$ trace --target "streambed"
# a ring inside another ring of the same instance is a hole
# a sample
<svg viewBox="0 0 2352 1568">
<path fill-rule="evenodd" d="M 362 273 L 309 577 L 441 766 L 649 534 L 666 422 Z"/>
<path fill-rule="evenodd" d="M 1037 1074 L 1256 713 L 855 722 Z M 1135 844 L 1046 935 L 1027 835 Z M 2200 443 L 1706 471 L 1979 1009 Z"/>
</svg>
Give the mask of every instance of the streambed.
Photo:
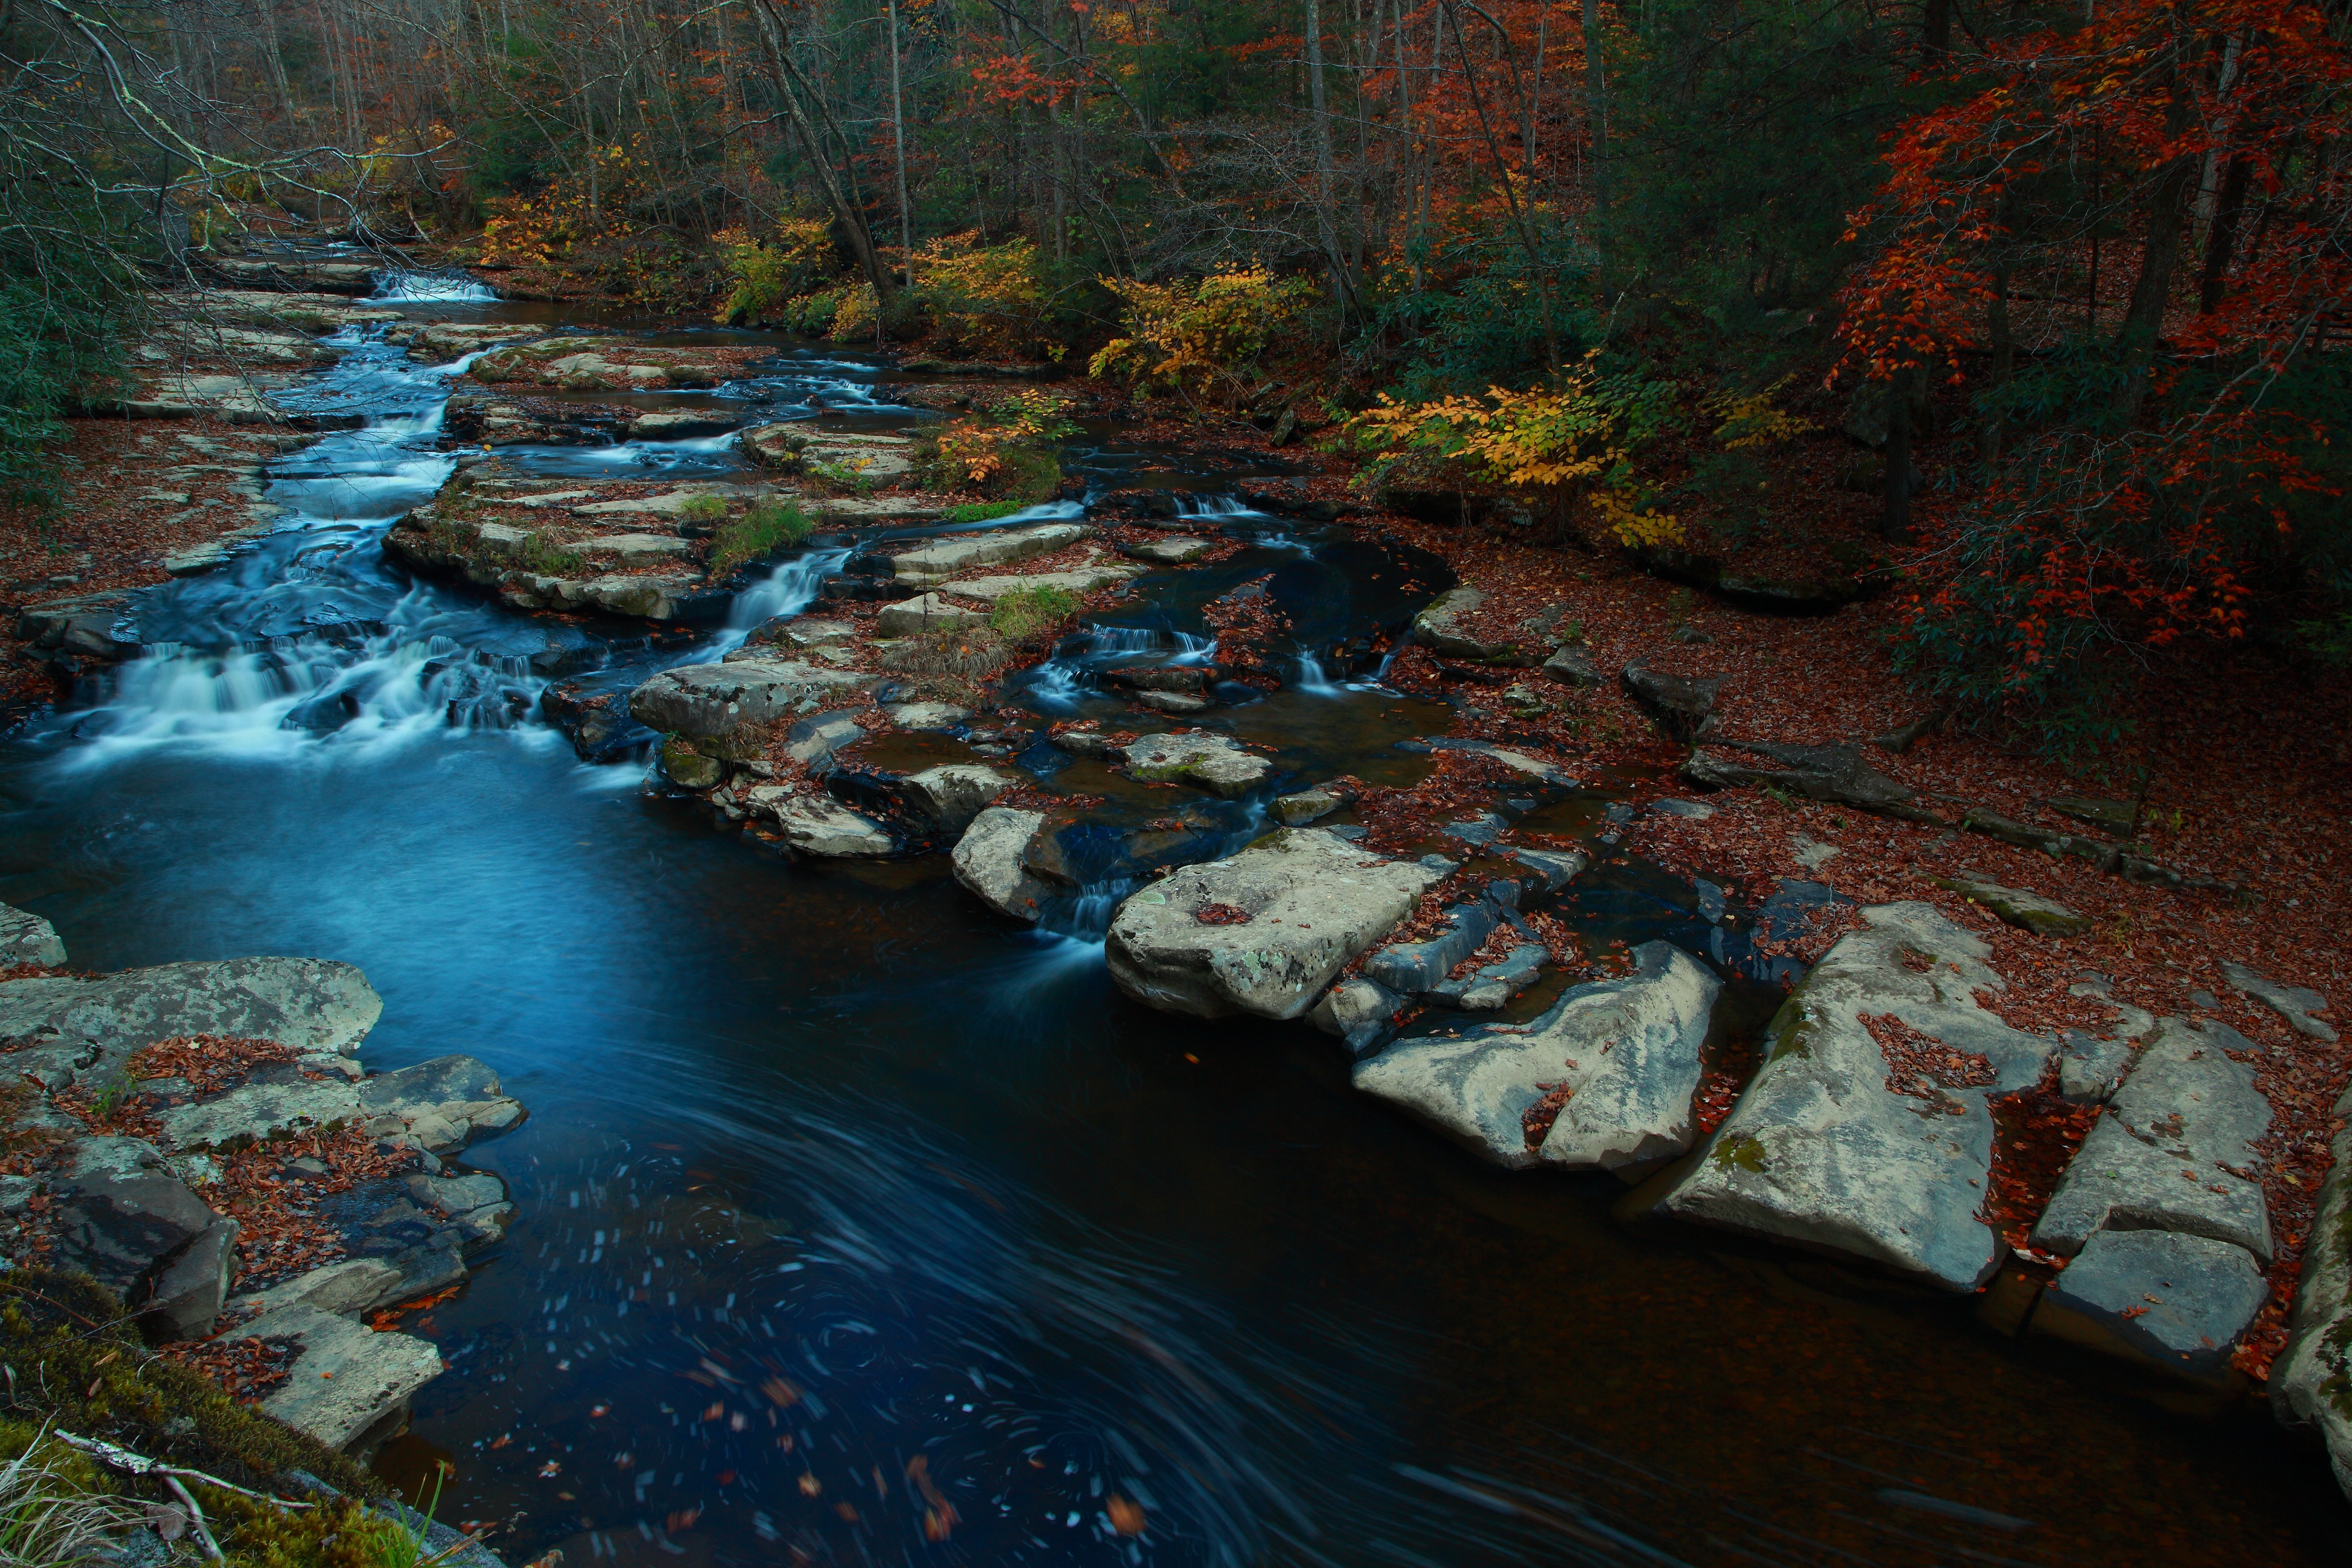
<svg viewBox="0 0 2352 1568">
<path fill-rule="evenodd" d="M 308 396 L 369 418 L 278 463 L 270 492 L 289 522 L 217 570 L 152 591 L 136 614 L 152 648 L 0 752 L 6 900 L 47 914 L 89 968 L 278 952 L 357 963 L 387 1000 L 364 1059 L 388 1068 L 457 1049 L 491 1062 L 532 1120 L 467 1157 L 508 1177 L 521 1212 L 501 1252 L 421 1324 L 450 1363 L 383 1466 L 410 1484 L 449 1458 L 444 1519 L 499 1521 L 508 1560 L 875 1561 L 1252 1563 L 2213 1562 L 2333 1558 L 2344 1514 L 2324 1467 L 2255 1411 L 2200 1425 L 2119 1394 L 2076 1355 L 2000 1340 L 1952 1302 L 1823 1262 L 1686 1229 L 1633 1230 L 1610 1218 L 1615 1183 L 1496 1173 L 1351 1090 L 1336 1045 L 1297 1026 L 1177 1020 L 1128 1004 L 1108 982 L 1086 910 L 1041 933 L 1007 930 L 951 882 L 942 857 L 856 867 L 794 867 L 646 792 L 641 756 L 588 763 L 539 714 L 547 628 L 480 596 L 393 572 L 377 542 L 459 459 L 438 442 L 446 376 L 359 333 Z M 1173 574 L 1009 692 L 1043 719 L 1124 710 L 1089 683 L 1108 662 L 1197 653 L 1204 600 L 1251 577 L 1328 618 L 1282 692 L 1213 721 L 1286 748 L 1300 773 L 1403 782 L 1443 715 L 1317 653 L 1404 614 L 1412 597 L 1362 542 L 1240 510 L 1206 464 L 1190 481 L 1201 524 L 1238 531 L 1250 548 L 1210 573 Z M 761 374 L 697 399 L 894 429 L 919 418 L 876 362 L 780 338 Z M 1547 808 L 1587 826 L 1603 858 L 1561 908 L 1591 933 L 1709 944 L 1691 888 L 1601 846 L 1610 789 Z M 726 627 L 658 646 L 633 629 L 583 637 L 580 658 L 616 684 L 725 651 L 756 621 L 805 604 L 841 550 L 818 547 L 745 596 Z M 725 440 L 501 450 L 506 464 L 547 476 L 735 477 Z M 1181 456 L 1127 447 L 1103 428 L 1069 454 L 1098 489 L 1184 478 Z M 399 299 L 452 320 L 546 320 L 550 308 Z"/>
</svg>

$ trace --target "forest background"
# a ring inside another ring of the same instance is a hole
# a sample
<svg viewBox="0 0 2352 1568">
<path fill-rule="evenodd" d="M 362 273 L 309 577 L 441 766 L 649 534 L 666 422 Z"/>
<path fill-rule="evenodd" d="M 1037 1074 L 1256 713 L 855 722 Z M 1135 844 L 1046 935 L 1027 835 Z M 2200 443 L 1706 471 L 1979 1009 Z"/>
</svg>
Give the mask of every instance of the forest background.
<svg viewBox="0 0 2352 1568">
<path fill-rule="evenodd" d="M 146 7 L 5 0 L 0 132 L 0 466 L 20 491 L 42 489 L 65 415 L 99 406 L 151 300 L 275 217 L 501 275 L 510 288 L 976 358 L 1034 360 L 1117 381 L 1161 411 L 1300 432 L 1400 493 L 1452 495 L 1525 541 L 1632 552 L 1664 568 L 1757 550 L 1778 563 L 1850 543 L 1823 520 L 1862 507 L 1874 547 L 1864 566 L 1901 595 L 1896 667 L 1972 721 L 2047 751 L 2092 755 L 2126 735 L 2141 676 L 2254 644 L 2287 667 L 2352 663 L 2352 525 L 2346 502 L 2347 142 L 2351 10 L 2277 0 L 2078 0 L 1983 5 L 1953 0 L 200 0 Z"/>
</svg>

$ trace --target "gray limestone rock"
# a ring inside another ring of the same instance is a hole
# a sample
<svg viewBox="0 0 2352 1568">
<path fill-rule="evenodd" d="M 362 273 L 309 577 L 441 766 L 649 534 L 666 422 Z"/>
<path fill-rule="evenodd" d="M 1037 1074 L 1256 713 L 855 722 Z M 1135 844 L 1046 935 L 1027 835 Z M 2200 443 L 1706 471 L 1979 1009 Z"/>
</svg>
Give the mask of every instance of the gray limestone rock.
<svg viewBox="0 0 2352 1568">
<path fill-rule="evenodd" d="M 490 1173 L 472 1173 L 459 1175 L 411 1175 L 404 1184 L 410 1195 L 422 1208 L 443 1216 L 457 1216 L 506 1202 L 506 1183 Z"/>
<path fill-rule="evenodd" d="M 1000 913 L 1026 922 L 1037 921 L 1052 890 L 1027 871 L 1023 854 L 1045 820 L 1042 813 L 992 806 L 976 814 L 951 854 L 951 866 L 957 882 Z"/>
<path fill-rule="evenodd" d="M 1766 784 L 1812 798 L 1874 809 L 1902 805 L 1915 798 L 1913 791 L 1881 773 L 1852 744 L 1784 745 L 1763 742 L 1741 742 L 1738 750 L 1764 757 L 1779 765 L 1772 767 L 1756 766 L 1717 745 L 1695 752 L 1683 766 L 1683 776 L 1695 784 L 1713 788 Z"/>
<path fill-rule="evenodd" d="M 2094 1036 L 2080 1030 L 2068 1030 L 2059 1056 L 2060 1071 L 2059 1087 L 2062 1097 L 2074 1101 L 2103 1101 L 2110 1098 L 2129 1071 L 2135 1052 L 2129 1040 Z"/>
<path fill-rule="evenodd" d="M 1238 798 L 1265 780 L 1272 773 L 1272 764 L 1265 758 L 1242 747 L 1241 743 L 1224 735 L 1195 731 L 1148 735 L 1125 747 L 1122 754 L 1131 775 L 1145 782 L 1179 782 L 1197 786 L 1226 798 Z"/>
<path fill-rule="evenodd" d="M 2227 1376 L 2231 1351 L 2270 1291 L 2253 1255 L 2233 1244 L 2163 1230 L 2106 1230 L 2094 1235 L 2035 1306 L 2032 1330 L 2200 1381 Z"/>
<path fill-rule="evenodd" d="M 266 1311 L 290 1305 L 304 1305 L 326 1313 L 359 1315 L 396 1298 L 405 1279 L 400 1268 L 382 1258 L 359 1258 L 326 1265 L 232 1303 L 239 1307 L 255 1307 Z"/>
<path fill-rule="evenodd" d="M 1425 1001 L 1466 1011 L 1492 1011 L 1499 1009 L 1538 980 L 1549 957 L 1548 950 L 1539 942 L 1525 942 L 1513 948 L 1501 961 L 1480 967 L 1461 979 L 1444 980 L 1424 994 Z"/>
<path fill-rule="evenodd" d="M 1602 684 L 1603 677 L 1593 662 L 1590 649 L 1581 644 L 1572 643 L 1562 646 L 1552 653 L 1540 667 L 1539 673 L 1554 680 L 1577 688 L 1595 688 Z"/>
<path fill-rule="evenodd" d="M 0 903 L 0 969 L 27 964 L 54 968 L 66 963 L 66 949 L 51 923 L 41 916 Z"/>
<path fill-rule="evenodd" d="M 2263 1191 L 2255 1176 L 2263 1162 L 2252 1145 L 2270 1128 L 2271 1111 L 2249 1068 L 2223 1053 L 2255 1047 L 2224 1025 L 2168 1018 L 2158 1025 L 2062 1178 L 2032 1235 L 2035 1246 L 2066 1257 L 2078 1253 L 2099 1230 L 2162 1229 L 2233 1243 L 2268 1265 L 2272 1240 Z"/>
<path fill-rule="evenodd" d="M 1492 933 L 1500 918 L 1497 909 L 1485 899 L 1449 907 L 1444 913 L 1449 928 L 1435 937 L 1390 946 L 1369 956 L 1361 967 L 1364 974 L 1396 992 L 1416 995 L 1434 990 L 1454 966 L 1474 953 Z"/>
<path fill-rule="evenodd" d="M 1302 826 L 1313 822 L 1337 809 L 1342 803 L 1338 795 L 1320 790 L 1309 790 L 1278 797 L 1269 805 L 1269 814 L 1278 822 L 1286 826 Z"/>
<path fill-rule="evenodd" d="M 52 1183 L 51 1223 L 57 1240 L 55 1261 L 61 1267 L 84 1270 L 123 1297 L 135 1309 L 142 1307 L 173 1264 L 192 1257 L 194 1264 L 173 1279 L 174 1301 L 167 1312 L 180 1338 L 196 1331 L 188 1298 L 207 1262 L 218 1262 L 217 1247 L 198 1245 L 215 1226 L 226 1224 L 229 1242 L 237 1232 L 234 1222 L 225 1221 L 169 1172 L 159 1151 L 136 1138 L 85 1137 L 69 1147 Z M 210 1298 L 211 1311 L 216 1314 L 223 1297 L 216 1289 Z"/>
<path fill-rule="evenodd" d="M 1711 734 L 1721 723 L 1715 708 L 1725 677 L 1677 677 L 1650 669 L 1644 661 L 1636 660 L 1624 667 L 1621 679 L 1629 695 L 1650 714 L 1668 738 L 1686 744 Z"/>
<path fill-rule="evenodd" d="M 1439 877 L 1427 867 L 1371 857 L 1325 831 L 1281 829 L 1226 860 L 1186 867 L 1127 898 L 1114 917 L 1105 949 L 1111 977 L 1130 997 L 1160 1010 L 1212 1018 L 1239 1012 L 1276 1019 L 1299 1017 L 1318 1000 L 1339 969 L 1392 929 Z"/>
<path fill-rule="evenodd" d="M 630 693 L 630 715 L 656 731 L 688 736 L 704 754 L 736 761 L 756 756 L 764 745 L 768 725 L 806 712 L 866 684 L 872 677 L 807 663 L 763 658 L 680 667 L 656 676 Z"/>
<path fill-rule="evenodd" d="M 2041 936 L 2074 936 L 2090 929 L 2092 920 L 2041 895 L 1967 876 L 1930 879 L 1937 885 L 1948 889 L 1979 904 L 2007 923 Z"/>
<path fill-rule="evenodd" d="M 1339 979 L 1307 1014 L 1307 1020 L 1321 1031 L 1339 1037 L 1359 1059 L 1378 1049 L 1394 1035 L 1396 1014 L 1405 1005 L 1403 999 L 1375 982 L 1358 974 Z"/>
<path fill-rule="evenodd" d="M 1442 657 L 1495 664 L 1523 665 L 1534 662 L 1517 640 L 1481 638 L 1469 629 L 1468 619 L 1485 603 L 1486 594 L 1465 584 L 1441 595 L 1413 618 L 1413 638 Z"/>
<path fill-rule="evenodd" d="M 941 764 L 910 775 L 900 782 L 900 793 L 909 807 L 949 831 L 961 831 L 994 799 L 1014 782 L 1011 777 L 987 766 L 973 764 Z"/>
<path fill-rule="evenodd" d="M 241 1228 L 237 1221 L 224 1215 L 157 1266 L 147 1291 L 129 1302 L 139 1312 L 147 1331 L 161 1341 L 199 1340 L 210 1334 L 226 1300 L 236 1268 L 236 1242 Z"/>
<path fill-rule="evenodd" d="M 1150 564 L 1171 566 L 1190 564 L 1213 552 L 1216 547 L 1214 542 L 1188 535 L 1174 535 L 1156 539 L 1128 547 L 1122 552 L 1129 557 Z"/>
<path fill-rule="evenodd" d="M 2315 1427 L 2326 1445 L 2339 1488 L 2352 1497 L 2352 1126 L 2333 1135 L 2333 1163 L 2322 1187 L 2296 1289 L 2290 1339 L 2272 1368 L 2269 1395 L 2281 1422 Z"/>
<path fill-rule="evenodd" d="M 205 1034 L 274 1039 L 306 1053 L 352 1055 L 382 1013 L 382 1003 L 359 969 L 348 964 L 305 958 L 264 957 L 210 963 L 187 963 L 122 971 L 103 977 L 35 976 L 0 984 L 0 1043 L 17 1050 L 12 1068 L 39 1072 L 53 1089 L 84 1072 L 117 1072 L 137 1049 L 174 1036 Z"/>
<path fill-rule="evenodd" d="M 1633 1172 L 1679 1155 L 1696 1141 L 1692 1100 L 1701 1075 L 1701 1056 L 1721 982 L 1688 955 L 1661 942 L 1637 947 L 1633 974 L 1572 987 L 1543 1016 L 1526 1026 L 1487 1025 L 1454 1038 L 1432 1037 L 1402 1042 L 1354 1069 L 1354 1086 L 1412 1110 L 1491 1161 L 1514 1169 L 1543 1165 Z M 1538 1108 L 1558 1110 L 1546 1127 Z"/>
<path fill-rule="evenodd" d="M 885 637 L 899 637 L 984 622 L 989 613 L 955 604 L 932 592 L 886 605 L 877 617 L 876 635 Z"/>
<path fill-rule="evenodd" d="M 941 534 L 913 550 L 890 557 L 897 582 L 919 590 L 936 587 L 961 573 L 1051 552 L 1088 536 L 1093 531 L 1086 524 L 1071 521 L 1054 521 L 1018 529 Z"/>
<path fill-rule="evenodd" d="M 696 410 L 656 411 L 641 415 L 630 425 L 629 439 L 638 441 L 669 441 L 720 436 L 736 429 L 741 424 L 739 416 L 729 413 Z"/>
<path fill-rule="evenodd" d="M 287 1381 L 260 1401 L 263 1411 L 334 1448 L 362 1455 L 404 1426 L 410 1397 L 442 1370 L 442 1361 L 431 1342 L 404 1333 L 376 1331 L 353 1320 L 300 1304 L 289 1304 L 268 1312 L 240 1329 L 239 1337 L 291 1341 L 299 1348 Z"/>
<path fill-rule="evenodd" d="M 793 761 L 821 771 L 831 763 L 834 752 L 864 738 L 865 732 L 852 710 L 837 710 L 811 715 L 793 724 L 786 732 L 781 750 Z"/>
<path fill-rule="evenodd" d="M 2029 1087 L 2040 1079 L 2056 1043 L 2013 1029 L 1978 1005 L 1974 993 L 2005 989 L 1982 942 L 1923 902 L 1864 907 L 1864 927 L 1841 938 L 1793 991 L 1766 1033 L 1766 1061 L 1702 1157 L 1661 1204 L 1664 1213 L 1864 1259 L 1958 1291 L 1972 1290 L 1992 1274 L 2002 1251 L 1993 1229 L 1979 1217 L 1995 1132 L 1987 1097 Z M 1864 1020 L 1892 1017 L 1907 1036 L 1932 1037 L 1937 1074 L 1906 1075 L 1901 1093 L 1889 1080 L 1896 1070 Z"/>
<path fill-rule="evenodd" d="M 331 1128 L 363 1115 L 359 1084 L 341 1076 L 306 1078 L 299 1063 L 272 1062 L 257 1065 L 244 1082 L 211 1099 L 169 1106 L 156 1115 L 166 1140 L 176 1149 L 230 1148 L 288 1132 Z"/>
<path fill-rule="evenodd" d="M 1591 864 L 1591 858 L 1581 850 L 1552 851 L 1506 846 L 1501 852 L 1517 863 L 1538 872 L 1543 879 L 1542 892 L 1558 892 L 1588 869 Z"/>
<path fill-rule="evenodd" d="M 886 705 L 884 711 L 892 723 L 902 729 L 919 731 L 950 729 L 971 718 L 970 709 L 943 702 L 910 702 Z"/>
<path fill-rule="evenodd" d="M 2331 1043 L 2338 1037 L 2336 1029 L 2311 1015 L 2331 1010 L 2327 997 L 2315 990 L 2274 983 L 2247 966 L 2225 960 L 2221 965 L 2224 979 L 2231 986 L 2273 1008 L 2298 1033 Z"/>
<path fill-rule="evenodd" d="M 793 794 L 776 812 L 776 823 L 789 847 L 800 855 L 816 858 L 865 858 L 887 857 L 895 852 L 896 841 L 887 830 L 822 792 Z"/>
</svg>

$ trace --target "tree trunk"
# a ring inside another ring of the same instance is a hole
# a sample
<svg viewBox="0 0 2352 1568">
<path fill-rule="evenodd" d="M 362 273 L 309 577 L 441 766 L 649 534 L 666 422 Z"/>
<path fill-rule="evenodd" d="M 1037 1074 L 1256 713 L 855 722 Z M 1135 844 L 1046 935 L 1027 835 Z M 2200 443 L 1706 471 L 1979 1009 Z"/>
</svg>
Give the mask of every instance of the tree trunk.
<svg viewBox="0 0 2352 1568">
<path fill-rule="evenodd" d="M 1345 269 L 1332 220 L 1333 157 L 1327 110 L 1319 0 L 1305 0 L 1305 43 L 1308 93 L 1313 126 L 1316 190 L 1316 218 L 1318 241 L 1332 276 L 1334 301 L 1344 309 L 1349 293 Z"/>
<path fill-rule="evenodd" d="M 2195 156 L 2178 156 L 2158 173 L 2145 207 L 2145 238 L 2139 271 L 2116 341 L 2126 374 L 2116 410 L 2127 420 L 2136 416 L 2144 397 L 2187 222 L 2190 186 L 2199 170 Z M 2192 105 L 2190 96 L 2176 79 L 2168 117 L 2168 132 L 2175 137 L 2185 132 Z"/>
<path fill-rule="evenodd" d="M 2222 181 L 2218 205 L 2209 230 L 2200 291 L 2200 313 L 2210 313 L 2217 308 L 2226 295 L 2228 270 L 2232 259 L 2252 172 L 2252 162 L 2242 156 L 2232 157 Z"/>
<path fill-rule="evenodd" d="M 1608 129 L 1601 25 L 1599 0 L 1582 0 L 1582 29 L 1584 33 L 1588 132 L 1591 146 L 1592 177 L 1592 240 L 1597 256 L 1596 282 L 1605 277 L 1605 238 L 1609 210 Z"/>
<path fill-rule="evenodd" d="M 888 0 L 887 12 L 889 33 L 891 100 L 897 192 L 900 214 L 900 225 L 906 283 L 910 289 L 915 284 L 911 228 L 911 212 L 906 169 L 905 133 L 901 89 L 898 26 L 897 0 Z"/>
<path fill-rule="evenodd" d="M 1899 372 L 1886 385 L 1888 428 L 1881 539 L 1892 544 L 1912 542 L 1910 504 L 1912 487 L 1910 400 L 1912 378 L 1917 372 Z"/>
<path fill-rule="evenodd" d="M 802 98 L 812 91 L 789 56 L 789 34 L 772 0 L 761 0 L 755 10 L 765 44 L 777 70 L 779 92 L 793 127 L 809 158 L 828 208 L 847 237 L 857 261 L 877 292 L 877 329 L 881 309 L 892 297 L 896 283 L 882 263 L 862 210 L 847 196 L 831 164 L 822 136 L 810 120 Z"/>
</svg>

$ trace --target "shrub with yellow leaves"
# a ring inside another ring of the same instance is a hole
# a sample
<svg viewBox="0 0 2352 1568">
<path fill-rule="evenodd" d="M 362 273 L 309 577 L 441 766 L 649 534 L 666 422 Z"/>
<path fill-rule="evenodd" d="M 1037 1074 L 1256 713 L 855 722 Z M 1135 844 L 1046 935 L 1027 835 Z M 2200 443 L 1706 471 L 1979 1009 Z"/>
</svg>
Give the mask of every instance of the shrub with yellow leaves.
<svg viewBox="0 0 2352 1568">
<path fill-rule="evenodd" d="M 1078 430 L 1065 416 L 1065 400 L 1034 389 L 955 421 L 918 441 L 915 455 L 919 479 L 932 488 L 1034 501 L 1048 499 L 1059 480 L 1059 463 L 1053 447 Z"/>
<path fill-rule="evenodd" d="M 1521 392 L 1494 386 L 1483 396 L 1453 395 L 1421 403 L 1402 403 L 1386 395 L 1343 426 L 1343 440 L 1381 455 L 1366 477 L 1381 477 L 1400 464 L 1455 468 L 1468 480 L 1536 491 L 1561 516 L 1582 499 L 1609 532 L 1630 549 L 1681 541 L 1681 527 L 1675 516 L 1654 510 L 1634 468 L 1634 455 L 1670 424 L 1676 407 L 1673 384 L 1601 369 L 1595 353 L 1549 386 Z"/>
<path fill-rule="evenodd" d="M 1257 364 L 1283 330 L 1299 322 L 1318 297 L 1316 283 L 1305 278 L 1278 278 L 1264 268 L 1252 268 L 1165 284 L 1105 277 L 1099 280 L 1124 303 L 1126 336 L 1112 340 L 1089 362 L 1090 375 L 1119 378 L 1139 388 L 1177 393 L 1191 399 L 1236 403 L 1251 390 Z"/>
<path fill-rule="evenodd" d="M 714 317 L 719 324 L 776 325 L 796 324 L 805 313 L 802 304 L 836 268 L 837 259 L 827 223 L 823 218 L 780 219 L 772 237 L 761 241 L 739 227 L 715 237 L 728 257 L 730 291 Z"/>
<path fill-rule="evenodd" d="M 940 344 L 982 358 L 1060 360 L 1067 351 L 1054 321 L 1055 289 L 1047 258 L 1025 237 L 995 246 L 982 246 L 977 231 L 934 239 L 917 252 L 917 277 Z"/>
</svg>

